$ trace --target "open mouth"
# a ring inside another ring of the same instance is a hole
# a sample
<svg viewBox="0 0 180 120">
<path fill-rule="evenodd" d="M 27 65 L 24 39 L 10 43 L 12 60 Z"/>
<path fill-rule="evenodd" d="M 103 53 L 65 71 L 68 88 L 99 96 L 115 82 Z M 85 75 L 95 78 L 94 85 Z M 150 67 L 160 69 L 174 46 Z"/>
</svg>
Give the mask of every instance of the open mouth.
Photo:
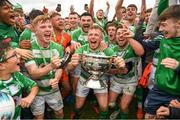
<svg viewBox="0 0 180 120">
<path fill-rule="evenodd" d="M 51 37 L 51 33 L 47 33 L 45 35 L 44 33 L 44 37 L 47 39 L 50 39 Z"/>
<path fill-rule="evenodd" d="M 123 39 L 118 39 L 118 43 L 119 41 L 120 43 L 126 41 Z"/>
<path fill-rule="evenodd" d="M 114 36 L 111 34 L 109 34 L 109 37 L 112 38 Z"/>
<path fill-rule="evenodd" d="M 90 41 L 90 42 L 92 45 L 97 43 L 97 41 Z"/>
<path fill-rule="evenodd" d="M 90 41 L 89 45 L 90 43 L 90 46 L 91 49 L 96 49 L 98 46 L 98 42 L 96 41 Z"/>
<path fill-rule="evenodd" d="M 15 19 L 15 14 L 12 14 L 12 16 L 11 14 L 9 18 L 14 21 Z"/>
<path fill-rule="evenodd" d="M 130 11 L 128 14 L 129 17 L 133 16 L 133 15 Z"/>
<path fill-rule="evenodd" d="M 117 40 L 121 43 L 125 41 L 123 40 Z"/>
<path fill-rule="evenodd" d="M 64 24 L 63 23 L 59 23 L 58 26 L 63 26 Z"/>
<path fill-rule="evenodd" d="M 161 33 L 165 36 L 163 37 L 168 37 L 168 32 L 165 31 Z"/>
<path fill-rule="evenodd" d="M 91 27 L 89 26 L 91 25 L 86 25 L 88 24 L 82 26 L 86 29 Z"/>
</svg>

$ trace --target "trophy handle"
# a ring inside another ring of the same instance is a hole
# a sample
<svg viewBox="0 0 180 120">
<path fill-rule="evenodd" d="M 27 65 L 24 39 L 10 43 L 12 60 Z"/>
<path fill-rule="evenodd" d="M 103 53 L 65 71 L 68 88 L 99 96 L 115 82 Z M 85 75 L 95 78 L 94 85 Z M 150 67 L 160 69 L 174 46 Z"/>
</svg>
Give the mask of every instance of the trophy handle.
<svg viewBox="0 0 180 120">
<path fill-rule="evenodd" d="M 61 61 L 61 65 L 57 68 L 64 68 L 68 63 L 70 61 L 71 55 L 70 53 L 66 53 L 66 55 L 65 53 Z"/>
<path fill-rule="evenodd" d="M 100 78 L 99 82 L 100 80 L 100 84 L 102 88 L 107 88 L 108 87 L 107 84 L 105 84 Z"/>
</svg>

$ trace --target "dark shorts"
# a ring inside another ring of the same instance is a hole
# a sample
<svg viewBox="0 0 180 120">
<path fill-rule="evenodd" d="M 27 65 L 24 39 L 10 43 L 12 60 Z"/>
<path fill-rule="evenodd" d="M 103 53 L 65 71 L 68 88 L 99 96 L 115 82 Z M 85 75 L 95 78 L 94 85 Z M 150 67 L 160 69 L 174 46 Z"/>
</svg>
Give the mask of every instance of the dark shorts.
<svg viewBox="0 0 180 120">
<path fill-rule="evenodd" d="M 160 90 L 157 86 L 153 85 L 155 86 L 151 89 L 153 90 L 150 90 L 144 104 L 144 108 L 145 112 L 149 114 L 154 115 L 156 114 L 156 110 L 161 106 L 163 105 L 164 106 L 168 106 L 171 100 L 176 99 L 179 101 L 180 101 L 180 96 L 177 96 L 169 94 L 167 92 Z"/>
</svg>

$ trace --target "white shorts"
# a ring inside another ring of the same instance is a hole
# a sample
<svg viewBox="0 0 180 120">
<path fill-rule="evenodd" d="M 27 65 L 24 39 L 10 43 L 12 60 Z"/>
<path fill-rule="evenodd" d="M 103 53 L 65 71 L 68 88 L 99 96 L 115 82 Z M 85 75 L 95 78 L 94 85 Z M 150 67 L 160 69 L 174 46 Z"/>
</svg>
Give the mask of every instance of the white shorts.
<svg viewBox="0 0 180 120">
<path fill-rule="evenodd" d="M 75 69 L 73 74 L 75 74 L 73 75 L 79 77 L 81 73 L 81 69 L 82 69 L 80 64 L 78 65 L 77 65 Z"/>
<path fill-rule="evenodd" d="M 81 76 L 80 79 L 78 81 L 77 90 L 76 91 L 76 95 L 80 97 L 86 97 L 88 94 L 90 90 L 90 88 L 83 86 L 81 81 L 82 81 L 83 78 Z M 108 88 L 103 88 L 101 89 L 93 89 L 93 90 L 95 94 L 98 93 L 108 93 Z M 83 79 L 83 81 L 84 81 L 84 80 Z"/>
<path fill-rule="evenodd" d="M 55 111 L 58 111 L 62 109 L 63 107 L 63 102 L 62 97 L 60 93 L 60 91 L 58 91 L 56 92 L 51 94 L 40 96 L 36 96 L 31 106 L 31 110 L 34 116 L 35 115 L 39 115 L 44 114 L 45 106 L 45 101 L 49 106 L 50 107 Z"/>
<path fill-rule="evenodd" d="M 133 95 L 136 89 L 137 83 L 131 83 L 125 84 L 121 84 L 113 80 L 112 79 L 110 86 L 110 90 L 119 94 L 124 93 L 122 94 Z"/>
</svg>

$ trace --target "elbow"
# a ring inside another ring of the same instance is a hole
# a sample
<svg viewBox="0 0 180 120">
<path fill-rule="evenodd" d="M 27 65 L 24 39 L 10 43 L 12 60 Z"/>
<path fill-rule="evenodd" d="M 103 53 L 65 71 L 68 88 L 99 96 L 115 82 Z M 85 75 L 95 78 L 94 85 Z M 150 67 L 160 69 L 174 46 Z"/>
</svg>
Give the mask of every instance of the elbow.
<svg viewBox="0 0 180 120">
<path fill-rule="evenodd" d="M 115 8 L 115 13 L 117 14 L 120 9 L 117 5 Z"/>
<path fill-rule="evenodd" d="M 33 71 L 29 72 L 29 74 L 33 80 L 39 79 L 40 77 L 40 73 L 38 71 L 38 75 L 36 71 L 32 72 Z"/>
<path fill-rule="evenodd" d="M 35 92 L 35 96 L 36 96 L 39 90 L 39 88 L 36 84 L 36 86 L 34 86 L 32 90 Z"/>
<path fill-rule="evenodd" d="M 137 54 L 139 57 L 140 57 L 144 55 L 144 51 L 142 51 Z"/>
<path fill-rule="evenodd" d="M 145 52 L 143 48 L 137 51 L 139 52 L 136 52 L 136 55 L 141 57 L 142 56 L 143 56 Z"/>
<path fill-rule="evenodd" d="M 39 77 L 36 75 L 30 74 L 32 75 L 30 75 L 33 80 L 36 80 L 40 78 L 41 77 Z"/>
</svg>

